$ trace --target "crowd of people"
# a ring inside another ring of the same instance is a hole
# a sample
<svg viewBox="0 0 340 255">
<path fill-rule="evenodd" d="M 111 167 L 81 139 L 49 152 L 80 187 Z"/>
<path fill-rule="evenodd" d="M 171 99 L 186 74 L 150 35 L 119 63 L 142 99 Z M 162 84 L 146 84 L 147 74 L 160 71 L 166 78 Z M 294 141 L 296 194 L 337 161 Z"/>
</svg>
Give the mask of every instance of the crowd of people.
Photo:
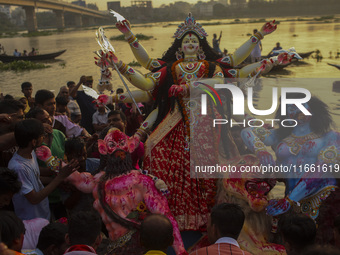
<svg viewBox="0 0 340 255">
<path fill-rule="evenodd" d="M 5 254 L 133 254 L 161 255 L 168 254 L 250 254 L 327 255 L 340 254 L 340 225 L 339 194 L 336 180 L 328 176 L 311 179 L 301 176 L 283 179 L 286 185 L 284 198 L 270 200 L 269 193 L 278 180 L 244 176 L 227 176 L 219 181 L 212 178 L 191 178 L 190 161 L 210 163 L 219 158 L 236 166 L 268 164 L 338 164 L 340 137 L 339 133 L 331 129 L 332 120 L 326 105 L 314 96 L 304 106 L 314 115 L 306 116 L 293 104 L 287 106 L 288 116 L 298 124 L 291 129 L 256 127 L 211 128 L 209 117 L 220 118 L 230 115 L 232 101 L 228 93 L 223 93 L 223 102 L 229 110 L 210 104 L 208 118 L 202 118 L 196 99 L 190 98 L 190 89 L 199 88 L 203 91 L 227 79 L 252 77 L 274 64 L 278 57 L 239 68 L 239 64 L 247 58 L 265 36 L 277 30 L 275 21 L 267 23 L 234 53 L 223 57 L 206 42 L 207 33 L 189 13 L 188 18 L 178 27 L 173 44 L 160 59 L 151 58 L 133 34 L 128 21 L 118 22 L 116 26 L 124 35 L 138 61 L 152 72 L 144 76 L 117 58 L 113 52 L 99 52 L 96 64 L 110 77 L 108 68 L 115 67 L 133 85 L 139 89 L 131 92 L 136 102 L 120 88 L 112 95 L 103 94 L 94 99 L 87 91 L 93 87 L 93 76 L 81 76 L 78 82 L 70 81 L 61 87 L 57 95 L 45 88 L 34 92 L 33 84 L 25 82 L 20 86 L 23 96 L 1 95 L 0 102 L 0 255 Z M 214 47 L 219 49 L 222 32 L 219 38 L 214 35 Z M 268 145 L 276 151 L 277 163 L 267 149 Z M 196 78 L 210 78 L 204 82 L 195 85 Z M 291 99 L 298 101 L 302 95 L 293 94 Z M 276 118 L 281 120 L 284 116 L 278 111 Z M 198 150 L 190 156 L 191 146 Z"/>
</svg>

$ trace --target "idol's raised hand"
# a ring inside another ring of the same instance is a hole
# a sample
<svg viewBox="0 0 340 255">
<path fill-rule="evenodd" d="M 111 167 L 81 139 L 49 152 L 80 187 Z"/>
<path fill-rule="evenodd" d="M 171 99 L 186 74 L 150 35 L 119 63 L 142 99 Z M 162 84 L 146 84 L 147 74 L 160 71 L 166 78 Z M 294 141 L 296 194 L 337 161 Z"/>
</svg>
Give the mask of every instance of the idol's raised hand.
<svg viewBox="0 0 340 255">
<path fill-rule="evenodd" d="M 291 204 L 289 200 L 289 199 L 284 198 L 282 199 L 276 199 L 270 200 L 268 205 L 266 209 L 268 215 L 273 216 L 281 215 L 282 214 L 286 212 L 291 208 Z"/>
<path fill-rule="evenodd" d="M 102 68 L 107 67 L 111 67 L 112 69 L 114 64 L 118 64 L 119 61 L 117 57 L 113 52 L 109 51 L 108 53 L 104 53 L 103 51 L 96 52 L 96 53 L 98 57 L 95 57 L 95 64 L 100 67 Z"/>
<path fill-rule="evenodd" d="M 117 29 L 125 35 L 129 35 L 127 34 L 131 33 L 131 26 L 128 20 L 124 20 L 122 21 L 118 21 L 116 24 Z"/>
<path fill-rule="evenodd" d="M 264 36 L 269 34 L 273 32 L 277 29 L 277 24 L 275 24 L 275 20 L 273 20 L 273 21 L 265 23 L 261 29 L 260 30 L 261 34 Z"/>
</svg>

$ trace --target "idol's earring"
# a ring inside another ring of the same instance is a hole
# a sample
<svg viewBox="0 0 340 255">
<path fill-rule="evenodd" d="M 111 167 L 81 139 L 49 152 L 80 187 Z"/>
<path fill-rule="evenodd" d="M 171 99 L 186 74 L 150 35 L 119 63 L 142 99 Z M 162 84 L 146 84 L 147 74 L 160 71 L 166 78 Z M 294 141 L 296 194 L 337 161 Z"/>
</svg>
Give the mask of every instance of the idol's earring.
<svg viewBox="0 0 340 255">
<path fill-rule="evenodd" d="M 178 52 L 177 50 L 175 54 L 176 54 L 176 59 L 178 60 L 183 59 L 183 52 L 181 48 L 178 48 Z"/>
<path fill-rule="evenodd" d="M 202 48 L 203 47 L 200 47 L 197 53 L 198 54 L 198 58 L 201 60 L 203 60 L 207 57 L 206 56 Z"/>
</svg>

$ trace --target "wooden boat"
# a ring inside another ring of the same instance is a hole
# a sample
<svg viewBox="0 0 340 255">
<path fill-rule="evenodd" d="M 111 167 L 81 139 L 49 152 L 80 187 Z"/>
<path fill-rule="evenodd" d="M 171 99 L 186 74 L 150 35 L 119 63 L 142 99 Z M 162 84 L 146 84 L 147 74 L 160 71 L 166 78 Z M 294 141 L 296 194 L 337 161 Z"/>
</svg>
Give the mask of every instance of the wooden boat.
<svg viewBox="0 0 340 255">
<path fill-rule="evenodd" d="M 310 52 L 298 53 L 303 59 L 308 58 L 312 55 L 310 54 L 312 54 L 316 51 L 308 51 Z M 262 59 L 268 58 L 270 57 L 270 53 L 266 56 L 261 56 Z"/>
<path fill-rule="evenodd" d="M 0 61 L 4 62 L 5 63 L 21 60 L 28 61 L 34 61 L 49 60 L 53 59 L 59 56 L 65 52 L 66 50 L 56 52 L 47 54 L 41 54 L 33 56 L 18 56 L 20 57 L 5 55 L 0 55 Z"/>
<path fill-rule="evenodd" d="M 340 65 L 333 64 L 329 63 L 327 63 L 328 65 L 333 66 L 340 70 Z"/>
</svg>

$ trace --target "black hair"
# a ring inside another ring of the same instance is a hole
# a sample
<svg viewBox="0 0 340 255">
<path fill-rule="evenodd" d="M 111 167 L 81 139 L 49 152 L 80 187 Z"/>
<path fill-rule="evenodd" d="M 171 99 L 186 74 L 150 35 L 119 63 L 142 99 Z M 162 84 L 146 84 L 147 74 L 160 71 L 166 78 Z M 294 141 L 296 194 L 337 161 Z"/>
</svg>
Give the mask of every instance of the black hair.
<svg viewBox="0 0 340 255">
<path fill-rule="evenodd" d="M 313 132 L 318 135 L 323 135 L 330 131 L 333 124 L 332 116 L 330 115 L 327 104 L 326 104 L 318 98 L 316 96 L 312 96 L 308 103 L 307 103 L 310 108 L 312 116 L 310 122 L 310 127 Z M 292 133 L 294 127 L 285 127 L 280 125 L 277 133 L 280 140 L 281 140 L 288 136 Z M 286 116 L 281 114 L 281 104 L 280 104 L 275 116 L 276 119 L 280 119 L 280 123 L 284 119 L 286 119 Z M 289 93 L 286 98 L 292 99 L 296 99 L 305 97 L 300 93 Z"/>
<path fill-rule="evenodd" d="M 68 106 L 67 105 L 69 101 L 69 99 L 67 97 L 63 96 L 57 96 L 56 99 L 56 104 L 64 106 Z"/>
<path fill-rule="evenodd" d="M 12 95 L 8 94 L 7 93 L 4 97 L 5 100 L 14 100 L 14 97 Z"/>
<path fill-rule="evenodd" d="M 34 139 L 38 139 L 40 136 L 44 134 L 44 128 L 43 124 L 39 121 L 35 119 L 28 119 L 19 122 L 15 125 L 15 129 L 14 133 L 15 137 L 17 143 L 20 148 L 26 148 L 30 142 Z"/>
<path fill-rule="evenodd" d="M 79 153 L 84 149 L 85 143 L 83 139 L 79 137 L 74 137 L 66 140 L 65 145 L 65 155 L 68 155 L 74 153 Z"/>
<path fill-rule="evenodd" d="M 90 246 L 94 244 L 101 231 L 101 220 L 98 214 L 94 212 L 85 212 L 81 211 L 71 215 L 68 222 L 69 226 L 68 232 L 71 245 L 75 245 L 79 244 L 88 245 Z"/>
<path fill-rule="evenodd" d="M 25 82 L 21 84 L 21 88 L 23 91 L 24 88 L 28 88 L 32 87 L 32 83 L 30 82 Z"/>
<path fill-rule="evenodd" d="M 10 99 L 5 99 L 1 101 L 0 102 L 0 114 L 3 113 L 11 114 L 13 113 L 17 113 L 20 109 L 23 110 L 25 109 L 24 105 L 19 101 L 18 100 Z"/>
<path fill-rule="evenodd" d="M 36 104 L 38 104 L 43 105 L 45 101 L 49 100 L 50 99 L 55 98 L 55 97 L 54 93 L 48 90 L 42 89 L 43 90 L 38 90 L 35 95 L 35 100 Z"/>
<path fill-rule="evenodd" d="M 125 113 L 119 110 L 112 110 L 114 111 L 111 111 L 108 113 L 108 117 L 110 117 L 110 116 L 119 114 L 121 118 L 123 121 L 124 122 L 128 121 L 127 120 L 126 115 L 124 114 Z"/>
<path fill-rule="evenodd" d="M 0 167 L 0 195 L 10 193 L 16 193 L 20 191 L 22 185 L 18 178 L 18 176 L 16 172 L 7 168 L 8 167 Z"/>
<path fill-rule="evenodd" d="M 67 83 L 67 87 L 69 87 L 74 84 L 76 83 L 74 81 L 70 81 L 68 82 Z"/>
<path fill-rule="evenodd" d="M 45 110 L 40 107 L 35 107 L 33 108 L 32 108 L 28 111 L 30 112 L 27 112 L 25 116 L 27 120 L 28 119 L 35 119 L 37 118 L 37 114 L 38 115 L 44 114 Z"/>
<path fill-rule="evenodd" d="M 240 206 L 236 204 L 224 203 L 217 205 L 212 209 L 210 217 L 211 217 L 211 225 L 215 225 L 220 233 L 221 237 L 229 237 L 237 239 L 242 229 L 245 219 L 245 215 Z"/>
<path fill-rule="evenodd" d="M 51 223 L 46 226 L 41 230 L 38 241 L 37 246 L 37 248 L 43 251 L 45 250 L 52 245 L 56 245 L 54 246 L 59 247 L 65 243 L 65 235 L 66 235 L 68 231 L 68 227 L 65 225 L 59 222 L 54 222 L 56 223 Z"/>
<path fill-rule="evenodd" d="M 291 213 L 284 215 L 280 218 L 279 223 L 279 227 L 278 229 L 282 236 L 285 241 L 289 243 L 292 248 L 297 252 L 302 250 L 310 245 L 313 245 L 316 237 L 316 231 L 317 231 L 315 222 L 309 216 L 302 214 Z"/>
<path fill-rule="evenodd" d="M 21 219 L 16 216 L 14 212 L 10 211 L 0 211 L 0 227 L 1 231 L 2 241 L 3 242 L 10 248 L 12 247 L 14 241 L 20 238 L 25 232 L 25 227 Z"/>
<path fill-rule="evenodd" d="M 141 243 L 145 248 L 147 250 L 159 250 L 163 251 L 173 244 L 173 227 L 170 221 L 166 216 L 158 214 L 153 214 L 143 219 L 145 220 L 141 223 L 140 234 Z"/>
</svg>

